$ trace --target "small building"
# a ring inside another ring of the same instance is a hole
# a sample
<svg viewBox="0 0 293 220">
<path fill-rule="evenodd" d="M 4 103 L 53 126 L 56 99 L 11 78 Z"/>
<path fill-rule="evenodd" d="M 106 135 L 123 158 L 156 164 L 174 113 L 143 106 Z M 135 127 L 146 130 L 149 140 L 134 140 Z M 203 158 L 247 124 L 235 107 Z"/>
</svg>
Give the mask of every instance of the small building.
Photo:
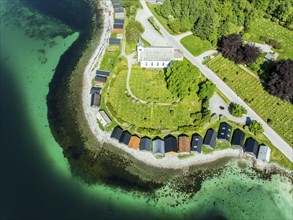
<svg viewBox="0 0 293 220">
<path fill-rule="evenodd" d="M 97 93 L 93 93 L 91 96 L 91 101 L 90 106 L 93 107 L 99 107 L 100 105 L 100 103 L 101 95 Z"/>
<path fill-rule="evenodd" d="M 258 154 L 258 143 L 255 139 L 251 138 L 247 138 L 245 143 L 245 147 L 244 151 L 247 153 L 248 153 L 256 157 Z"/>
<path fill-rule="evenodd" d="M 119 141 L 119 143 L 124 143 L 122 144 L 128 145 L 130 141 L 131 138 L 131 134 L 127 131 L 123 131 L 123 132 Z"/>
<path fill-rule="evenodd" d="M 269 61 L 274 61 L 278 58 L 278 54 L 270 52 L 267 52 L 265 56 L 265 59 Z"/>
<path fill-rule="evenodd" d="M 140 138 L 138 136 L 134 135 L 133 136 L 132 135 L 128 144 L 129 147 L 132 148 L 136 149 L 137 151 L 139 148 L 140 142 Z"/>
<path fill-rule="evenodd" d="M 157 137 L 158 138 L 155 138 L 152 142 L 152 150 L 153 154 L 158 155 L 164 155 L 165 153 L 164 141 L 161 139 Z"/>
<path fill-rule="evenodd" d="M 157 47 L 159 46 L 144 47 L 144 45 L 140 39 L 137 47 L 138 61 L 139 63 L 140 61 L 140 67 L 147 68 L 166 68 L 170 66 L 173 61 L 178 60 L 183 60 L 183 52 L 172 47 Z"/>
<path fill-rule="evenodd" d="M 121 43 L 121 39 L 115 38 L 109 38 L 109 44 L 112 45 L 120 45 Z"/>
<path fill-rule="evenodd" d="M 98 120 L 102 125 L 104 127 L 108 126 L 112 121 L 111 120 L 108 115 L 107 115 L 105 111 L 101 110 L 97 113 L 97 114 L 96 116 Z"/>
<path fill-rule="evenodd" d="M 203 144 L 208 147 L 214 150 L 215 149 L 217 134 L 217 132 L 212 129 L 209 129 L 206 134 L 204 140 Z"/>
<path fill-rule="evenodd" d="M 190 142 L 191 142 L 189 137 L 184 135 L 182 135 L 178 137 L 179 153 L 190 153 Z"/>
<path fill-rule="evenodd" d="M 90 91 L 90 93 L 91 95 L 95 93 L 100 94 L 101 94 L 101 89 L 103 88 L 97 87 L 92 87 Z"/>
<path fill-rule="evenodd" d="M 173 135 L 169 135 L 164 138 L 165 149 L 165 153 L 168 154 L 177 154 L 178 150 L 178 147 L 177 140 Z"/>
<path fill-rule="evenodd" d="M 108 77 L 109 77 L 110 73 L 110 71 L 102 70 L 97 70 L 96 73 L 97 76 Z"/>
<path fill-rule="evenodd" d="M 116 13 L 115 11 L 115 19 L 124 19 L 125 15 L 124 12 L 122 12 Z"/>
<path fill-rule="evenodd" d="M 121 5 L 115 4 L 117 5 L 113 5 L 114 11 L 116 13 L 122 13 L 123 12 L 124 14 L 124 9 Z"/>
<path fill-rule="evenodd" d="M 148 151 L 148 153 L 151 149 L 151 139 L 147 137 L 143 137 L 142 139 L 141 137 L 139 148 L 141 151 Z"/>
<path fill-rule="evenodd" d="M 231 134 L 232 130 L 232 126 L 225 122 L 221 122 L 219 127 L 218 134 L 218 138 L 221 142 L 222 141 L 230 142 Z"/>
<path fill-rule="evenodd" d="M 115 19 L 114 22 L 114 24 L 124 24 L 124 19 Z"/>
<path fill-rule="evenodd" d="M 259 153 L 258 151 L 257 159 L 259 159 L 265 162 L 269 162 L 270 160 L 271 149 L 268 146 L 262 145 L 259 148 Z"/>
<path fill-rule="evenodd" d="M 239 129 L 236 129 L 233 134 L 232 140 L 231 143 L 232 147 L 238 148 L 240 149 L 244 149 L 244 143 L 245 133 Z"/>
<path fill-rule="evenodd" d="M 200 135 L 196 134 L 195 133 L 192 137 L 191 146 L 191 152 L 194 152 L 201 153 L 202 149 L 203 139 Z"/>
<path fill-rule="evenodd" d="M 121 127 L 117 126 L 113 129 L 113 130 L 111 134 L 111 138 L 113 138 L 119 141 L 122 135 L 123 131 Z"/>
<path fill-rule="evenodd" d="M 107 78 L 102 76 L 97 76 L 99 75 L 95 76 L 95 82 L 97 86 L 104 86 L 105 83 Z"/>
<path fill-rule="evenodd" d="M 124 24 L 122 23 L 114 23 L 113 28 L 114 29 L 123 29 L 124 28 Z"/>
</svg>

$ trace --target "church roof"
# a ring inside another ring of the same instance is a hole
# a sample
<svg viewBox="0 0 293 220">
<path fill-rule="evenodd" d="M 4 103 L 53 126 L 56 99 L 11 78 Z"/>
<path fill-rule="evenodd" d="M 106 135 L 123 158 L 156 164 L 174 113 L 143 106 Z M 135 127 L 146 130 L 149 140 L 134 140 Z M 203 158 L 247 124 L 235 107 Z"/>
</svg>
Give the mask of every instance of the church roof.
<svg viewBox="0 0 293 220">
<path fill-rule="evenodd" d="M 141 61 L 169 61 L 174 60 L 174 48 L 172 47 L 145 47 L 141 57 Z"/>
</svg>

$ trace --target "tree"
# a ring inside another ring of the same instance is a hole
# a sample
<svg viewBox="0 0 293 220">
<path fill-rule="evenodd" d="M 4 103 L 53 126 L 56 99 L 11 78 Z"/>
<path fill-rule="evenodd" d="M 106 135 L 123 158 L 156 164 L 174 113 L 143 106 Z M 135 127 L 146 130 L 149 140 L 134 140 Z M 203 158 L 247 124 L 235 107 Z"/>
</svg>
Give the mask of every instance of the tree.
<svg viewBox="0 0 293 220">
<path fill-rule="evenodd" d="M 232 35 L 224 36 L 222 39 L 222 40 L 220 44 L 220 48 L 219 48 L 221 52 L 224 57 L 229 59 L 232 60 L 236 60 L 237 54 L 237 52 L 242 45 L 243 43 L 243 41 L 240 35 L 234 34 L 230 34 Z"/>
<path fill-rule="evenodd" d="M 141 34 L 144 32 L 144 28 L 140 22 L 132 18 L 133 19 L 130 19 L 126 27 L 126 38 L 128 42 L 137 42 Z"/>
<path fill-rule="evenodd" d="M 186 96 L 190 94 L 190 92 L 197 92 L 199 88 L 198 85 L 200 73 L 198 69 L 197 68 L 186 61 L 175 61 L 170 68 L 167 69 L 166 74 L 166 78 L 167 86 L 171 93 L 180 98 L 184 98 Z"/>
<path fill-rule="evenodd" d="M 243 41 L 242 39 L 239 35 L 235 34 L 230 34 L 232 35 L 225 36 L 223 37 L 219 48 L 225 58 L 227 58 L 233 61 L 238 64 L 243 64 L 243 63 L 247 64 L 256 61 L 257 59 L 260 55 L 260 50 L 259 48 L 254 46 L 255 45 L 247 44 L 243 45 Z"/>
<path fill-rule="evenodd" d="M 254 133 L 256 135 L 260 134 L 264 132 L 264 130 L 261 124 L 258 122 L 254 120 L 254 121 L 251 122 L 248 127 L 249 127 L 250 132 Z"/>
<path fill-rule="evenodd" d="M 233 115 L 235 117 L 242 117 L 243 114 L 247 114 L 247 110 L 242 106 L 238 104 L 234 103 L 231 103 L 230 107 L 231 111 L 231 115 Z"/>
<path fill-rule="evenodd" d="M 170 15 L 173 15 L 173 11 L 172 6 L 170 0 L 165 0 L 161 7 L 160 8 L 160 15 L 166 19 L 168 19 Z"/>
<path fill-rule="evenodd" d="M 206 80 L 206 81 L 200 84 L 199 88 L 198 95 L 201 100 L 207 99 L 207 100 L 211 98 L 213 96 L 215 89 L 216 86 L 209 80 Z"/>
<path fill-rule="evenodd" d="M 173 19 L 169 21 L 168 25 L 171 30 L 175 33 L 178 34 L 180 31 L 181 25 L 179 19 Z"/>
<path fill-rule="evenodd" d="M 293 60 L 289 59 L 291 60 L 283 60 L 278 62 L 273 69 L 273 70 L 269 77 L 268 87 L 268 91 L 273 95 L 277 96 L 282 99 L 284 99 L 293 103 Z"/>
</svg>

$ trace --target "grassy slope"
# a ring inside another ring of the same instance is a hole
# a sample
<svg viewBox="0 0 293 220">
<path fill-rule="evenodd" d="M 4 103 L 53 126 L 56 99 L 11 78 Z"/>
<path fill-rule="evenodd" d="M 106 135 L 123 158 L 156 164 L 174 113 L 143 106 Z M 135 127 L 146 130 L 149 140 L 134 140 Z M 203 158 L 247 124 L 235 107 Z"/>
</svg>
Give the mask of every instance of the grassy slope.
<svg viewBox="0 0 293 220">
<path fill-rule="evenodd" d="M 293 126 L 292 128 L 293 120 L 293 105 L 278 98 L 269 94 L 269 93 L 264 90 L 262 84 L 256 79 L 247 73 L 235 64 L 221 56 L 220 56 L 206 64 L 222 79 L 226 78 L 226 83 L 264 119 L 265 121 L 269 118 L 272 119 L 272 128 L 280 135 L 291 145 L 293 145 Z"/>
<path fill-rule="evenodd" d="M 210 42 L 206 40 L 202 40 L 198 37 L 193 35 L 189 35 L 189 36 L 182 38 L 181 41 L 182 45 L 190 52 L 195 56 L 197 56 L 208 50 L 213 49 L 213 48 Z"/>
<path fill-rule="evenodd" d="M 251 25 L 251 29 L 249 33 L 252 37 L 249 39 L 244 39 L 256 42 L 263 43 L 259 38 L 261 36 L 266 36 L 270 38 L 274 39 L 280 42 L 282 46 L 283 50 L 279 51 L 276 50 L 280 55 L 279 59 L 285 58 L 283 59 L 293 58 L 293 31 L 291 31 L 281 26 L 276 23 L 264 18 L 258 18 L 252 22 Z"/>
</svg>

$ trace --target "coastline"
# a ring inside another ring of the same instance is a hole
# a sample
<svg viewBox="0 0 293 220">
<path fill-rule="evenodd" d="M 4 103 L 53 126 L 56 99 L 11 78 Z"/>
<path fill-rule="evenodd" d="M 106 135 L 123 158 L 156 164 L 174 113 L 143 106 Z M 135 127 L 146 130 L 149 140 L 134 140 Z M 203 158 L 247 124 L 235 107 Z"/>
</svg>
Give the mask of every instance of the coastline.
<svg viewBox="0 0 293 220">
<path fill-rule="evenodd" d="M 91 82 L 95 75 L 95 71 L 92 71 L 95 64 L 102 59 L 106 48 L 108 44 L 107 42 L 111 33 L 113 20 L 112 16 L 106 16 L 109 12 L 113 13 L 113 7 L 111 1 L 107 0 L 102 0 L 100 3 L 103 13 L 103 29 L 98 47 L 96 48 L 95 52 L 89 61 L 85 69 L 83 80 L 82 97 L 82 104 L 85 117 L 89 126 L 97 141 L 101 144 L 101 148 L 104 148 L 104 143 L 113 145 L 115 147 L 120 149 L 146 165 L 158 168 L 175 169 L 185 169 L 192 166 L 204 165 L 224 159 L 230 158 L 252 160 L 254 165 L 259 169 L 266 170 L 272 166 L 282 168 L 277 165 L 273 164 L 264 163 L 248 156 L 238 149 L 230 149 L 215 151 L 208 155 L 196 154 L 184 159 L 179 159 L 178 156 L 166 155 L 163 159 L 158 159 L 150 152 L 144 152 L 132 149 L 125 145 L 117 142 L 117 141 L 110 138 L 110 133 L 102 130 L 98 125 L 96 117 L 97 109 L 94 109 L 89 106 Z"/>
</svg>

